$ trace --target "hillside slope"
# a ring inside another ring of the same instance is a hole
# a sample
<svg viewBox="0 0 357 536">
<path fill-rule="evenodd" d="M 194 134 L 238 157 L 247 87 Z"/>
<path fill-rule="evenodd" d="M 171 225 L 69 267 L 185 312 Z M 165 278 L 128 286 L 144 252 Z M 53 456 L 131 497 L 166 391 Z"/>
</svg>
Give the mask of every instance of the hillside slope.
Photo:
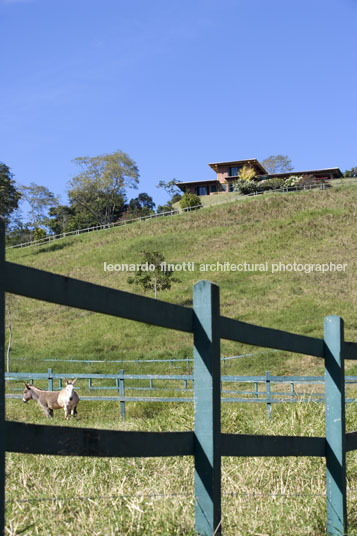
<svg viewBox="0 0 357 536">
<path fill-rule="evenodd" d="M 176 273 L 180 280 L 171 290 L 160 294 L 160 299 L 188 306 L 192 306 L 192 286 L 199 279 L 209 279 L 220 285 L 221 311 L 223 315 L 254 323 L 318 337 L 323 336 L 323 318 L 329 314 L 341 315 L 345 321 L 346 339 L 357 340 L 357 292 L 355 280 L 357 260 L 355 235 L 356 225 L 357 187 L 342 187 L 324 191 L 314 191 L 263 196 L 209 208 L 188 214 L 144 222 L 129 226 L 61 240 L 45 246 L 20 250 L 7 250 L 7 260 L 119 289 L 141 293 L 127 283 L 129 272 L 104 272 L 104 263 L 125 264 L 141 262 L 143 250 L 161 250 L 169 263 L 195 263 L 195 270 Z M 45 357 L 110 360 L 192 356 L 192 336 L 155 327 L 13 296 L 9 296 L 13 333 L 11 370 L 45 370 L 48 366 L 39 360 Z M 222 355 L 232 355 L 253 352 L 256 357 L 236 360 L 227 365 L 229 371 L 259 373 L 269 368 L 272 373 L 308 373 L 322 370 L 322 363 L 312 358 L 256 349 L 222 341 Z M 304 264 L 346 264 L 345 271 L 310 272 L 300 271 L 272 271 L 272 265 L 281 263 L 285 266 L 294 262 Z M 201 263 L 267 264 L 267 272 L 260 269 L 241 271 L 200 271 Z M 104 369 L 91 365 L 93 372 Z"/>
</svg>

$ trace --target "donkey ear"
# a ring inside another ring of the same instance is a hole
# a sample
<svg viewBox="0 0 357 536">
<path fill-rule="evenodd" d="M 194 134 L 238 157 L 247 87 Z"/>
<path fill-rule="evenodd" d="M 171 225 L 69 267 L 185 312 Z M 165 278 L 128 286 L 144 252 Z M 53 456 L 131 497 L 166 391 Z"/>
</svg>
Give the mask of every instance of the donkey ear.
<svg viewBox="0 0 357 536">
<path fill-rule="evenodd" d="M 30 385 L 28 383 L 24 382 L 25 386 L 28 388 L 30 388 Z"/>
<path fill-rule="evenodd" d="M 64 380 L 67 385 L 68 383 L 68 381 L 65 377 Z"/>
<path fill-rule="evenodd" d="M 75 384 L 77 380 L 77 378 L 76 378 L 71 382 L 73 386 L 74 384 L 75 386 Z"/>
</svg>

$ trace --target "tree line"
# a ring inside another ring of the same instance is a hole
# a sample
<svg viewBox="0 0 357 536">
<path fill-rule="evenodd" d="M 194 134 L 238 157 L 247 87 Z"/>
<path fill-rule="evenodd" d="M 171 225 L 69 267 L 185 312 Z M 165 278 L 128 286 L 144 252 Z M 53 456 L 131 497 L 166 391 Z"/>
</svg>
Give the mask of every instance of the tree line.
<svg viewBox="0 0 357 536">
<path fill-rule="evenodd" d="M 94 157 L 78 157 L 73 160 L 79 171 L 68 183 L 68 204 L 63 204 L 58 197 L 46 187 L 33 183 L 29 185 L 18 185 L 10 168 L 4 163 L 0 163 L 0 215 L 5 221 L 7 233 L 7 243 L 11 245 L 85 228 L 114 223 L 122 220 L 146 216 L 155 213 L 155 204 L 151 196 L 144 192 L 139 193 L 136 197 L 128 199 L 128 189 L 138 189 L 140 173 L 135 161 L 125 152 L 118 150 L 112 153 L 99 155 Z M 163 189 L 169 195 L 169 201 L 164 205 L 157 205 L 156 213 L 172 210 L 173 204 L 182 198 L 182 194 L 176 185 L 176 179 L 160 180 L 156 187 Z M 261 162 L 270 174 L 292 170 L 291 160 L 286 155 L 272 155 Z M 195 199 L 189 199 L 189 194 L 184 194 L 181 203 L 183 207 L 200 204 L 200 199 L 192 195 Z M 357 177 L 357 168 L 354 167 L 344 173 L 344 177 Z"/>
<path fill-rule="evenodd" d="M 33 183 L 29 185 L 18 185 L 10 168 L 5 163 L 0 163 L 0 215 L 5 221 L 7 233 L 7 243 L 12 245 L 84 228 L 113 223 L 125 219 L 130 219 L 149 215 L 155 213 L 155 204 L 151 196 L 144 192 L 128 200 L 128 189 L 138 189 L 140 175 L 135 161 L 124 152 L 119 150 L 112 153 L 91 157 L 78 157 L 73 160 L 79 171 L 68 183 L 68 203 L 63 204 L 58 197 L 46 187 Z M 166 205 L 159 205 L 156 210 L 161 212 L 172 209 L 172 204 L 180 198 L 174 179 L 166 182 L 161 180 L 156 187 L 164 189 L 171 197 Z"/>
</svg>

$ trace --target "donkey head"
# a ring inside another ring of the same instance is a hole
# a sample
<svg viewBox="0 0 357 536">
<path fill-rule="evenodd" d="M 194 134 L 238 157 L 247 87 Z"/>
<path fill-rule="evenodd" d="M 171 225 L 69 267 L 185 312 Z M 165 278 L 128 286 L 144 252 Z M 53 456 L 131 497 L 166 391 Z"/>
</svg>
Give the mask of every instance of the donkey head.
<svg viewBox="0 0 357 536">
<path fill-rule="evenodd" d="M 25 383 L 25 388 L 23 394 L 23 401 L 25 404 L 28 400 L 32 399 L 32 392 L 31 387 L 29 384 Z"/>
<path fill-rule="evenodd" d="M 66 386 L 65 388 L 67 399 L 71 402 L 73 398 L 74 386 L 77 380 L 77 378 L 73 380 L 69 380 L 65 379 Z"/>
</svg>

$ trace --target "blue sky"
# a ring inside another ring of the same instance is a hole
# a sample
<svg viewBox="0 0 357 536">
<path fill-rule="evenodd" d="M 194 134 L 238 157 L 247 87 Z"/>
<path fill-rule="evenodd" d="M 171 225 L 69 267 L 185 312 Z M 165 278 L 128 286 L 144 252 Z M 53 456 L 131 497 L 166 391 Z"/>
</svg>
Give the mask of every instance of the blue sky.
<svg viewBox="0 0 357 536">
<path fill-rule="evenodd" d="M 93 156 L 122 149 L 137 162 L 141 176 L 139 190 L 129 191 L 129 198 L 141 191 L 147 191 L 158 204 L 167 200 L 166 194 L 155 187 L 159 180 L 215 178 L 208 162 L 252 158 L 263 159 L 272 154 L 289 155 L 296 170 L 338 166 L 343 170 L 357 165 L 356 92 L 356 34 L 357 0 L 127 0 L 0 0 L 1 49 L 0 126 L 0 160 L 10 166 L 18 182 L 24 184 L 32 182 L 46 186 L 66 202 L 67 181 L 78 172 L 71 160 L 78 156 Z"/>
</svg>

